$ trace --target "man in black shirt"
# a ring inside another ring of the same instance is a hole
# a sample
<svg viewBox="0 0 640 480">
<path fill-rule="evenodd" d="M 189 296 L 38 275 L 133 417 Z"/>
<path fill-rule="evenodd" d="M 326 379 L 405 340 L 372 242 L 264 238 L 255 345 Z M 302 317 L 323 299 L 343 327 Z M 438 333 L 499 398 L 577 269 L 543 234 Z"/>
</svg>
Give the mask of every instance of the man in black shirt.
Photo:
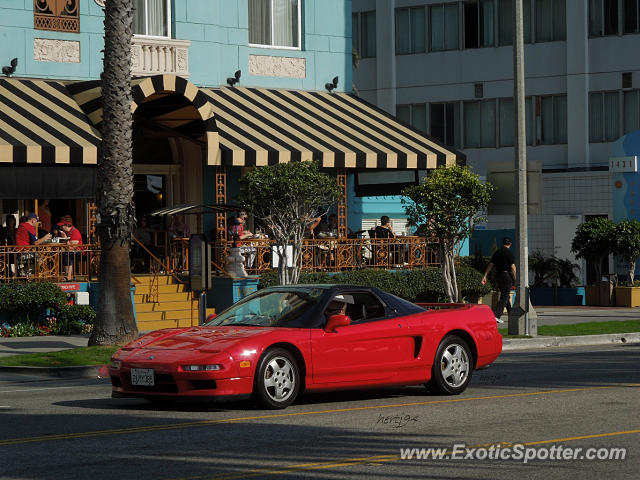
<svg viewBox="0 0 640 480">
<path fill-rule="evenodd" d="M 513 254 L 510 249 L 512 243 L 510 238 L 506 237 L 503 240 L 503 247 L 494 253 L 486 269 L 482 279 L 482 285 L 486 284 L 488 274 L 495 265 L 496 271 L 496 277 L 497 283 L 500 293 L 500 298 L 493 312 L 498 323 L 504 323 L 499 319 L 505 307 L 507 308 L 507 313 L 509 313 L 511 306 L 509 297 L 511 289 L 515 281 L 516 275 L 516 268 Z"/>
</svg>

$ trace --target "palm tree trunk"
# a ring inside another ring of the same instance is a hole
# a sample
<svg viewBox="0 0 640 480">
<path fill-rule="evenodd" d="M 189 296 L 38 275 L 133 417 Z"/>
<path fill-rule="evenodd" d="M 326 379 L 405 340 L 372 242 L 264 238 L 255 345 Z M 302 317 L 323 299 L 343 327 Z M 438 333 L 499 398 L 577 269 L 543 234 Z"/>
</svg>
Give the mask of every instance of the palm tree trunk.
<svg viewBox="0 0 640 480">
<path fill-rule="evenodd" d="M 103 106 L 103 127 L 98 169 L 97 203 L 98 207 L 97 228 L 101 244 L 98 309 L 94 330 L 89 341 L 89 345 L 123 344 L 135 339 L 138 333 L 134 317 L 130 291 L 130 269 L 129 246 L 134 219 L 132 170 L 131 59 L 132 15 L 132 0 L 109 0 L 105 5 L 105 32 L 104 69 L 102 90 Z"/>
</svg>

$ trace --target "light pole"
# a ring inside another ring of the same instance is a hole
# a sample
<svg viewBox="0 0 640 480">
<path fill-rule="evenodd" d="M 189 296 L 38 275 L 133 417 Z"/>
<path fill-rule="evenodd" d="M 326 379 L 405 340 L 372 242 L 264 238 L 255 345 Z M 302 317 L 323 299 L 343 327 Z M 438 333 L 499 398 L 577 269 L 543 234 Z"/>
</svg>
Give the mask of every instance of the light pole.
<svg viewBox="0 0 640 480">
<path fill-rule="evenodd" d="M 508 323 L 508 334 L 537 336 L 537 323 L 534 310 L 530 307 L 528 281 L 527 194 L 527 172 L 526 149 L 524 58 L 523 35 L 523 0 L 514 0 L 513 23 L 514 104 L 515 118 L 515 160 L 517 195 L 516 224 L 516 233 L 518 241 L 517 289 L 516 302 L 509 314 Z"/>
</svg>

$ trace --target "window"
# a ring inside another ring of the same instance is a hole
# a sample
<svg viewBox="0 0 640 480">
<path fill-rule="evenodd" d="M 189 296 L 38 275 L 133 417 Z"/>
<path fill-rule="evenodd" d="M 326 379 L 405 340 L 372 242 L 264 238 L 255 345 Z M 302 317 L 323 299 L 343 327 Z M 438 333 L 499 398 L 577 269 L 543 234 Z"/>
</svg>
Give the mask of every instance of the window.
<svg viewBox="0 0 640 480">
<path fill-rule="evenodd" d="M 618 92 L 598 92 L 590 93 L 589 98 L 589 138 L 590 142 L 609 142 L 614 141 L 620 136 L 619 125 L 619 97 Z"/>
<path fill-rule="evenodd" d="M 396 115 L 397 119 L 426 134 L 426 104 L 422 103 L 420 104 L 415 104 L 397 105 L 396 110 Z"/>
<path fill-rule="evenodd" d="M 34 0 L 34 29 L 79 33 L 79 0 L 68 0 L 64 2 L 56 2 L 52 0 Z"/>
<path fill-rule="evenodd" d="M 133 27 L 133 34 L 138 35 L 166 37 L 171 37 L 170 24 L 170 2 L 167 0 L 134 0 Z"/>
<path fill-rule="evenodd" d="M 623 94 L 624 125 L 623 126 L 623 134 L 629 133 L 629 132 L 640 129 L 640 90 L 635 90 L 633 91 L 625 91 Z"/>
<path fill-rule="evenodd" d="M 499 115 L 500 147 L 509 147 L 515 145 L 515 113 L 513 103 L 513 98 L 501 98 L 499 101 Z M 532 98 L 529 97 L 525 99 L 525 117 L 526 139 L 527 145 L 533 145 L 533 133 Z"/>
<path fill-rule="evenodd" d="M 496 148 L 496 102 L 494 98 L 489 100 L 464 102 L 464 147 L 469 148 L 492 147 Z"/>
<path fill-rule="evenodd" d="M 447 103 L 430 103 L 429 121 L 430 135 L 435 138 L 450 146 L 460 147 L 460 133 L 459 102 L 449 102 Z"/>
<path fill-rule="evenodd" d="M 459 48 L 458 17 L 458 3 L 448 3 L 450 4 L 434 5 L 429 7 L 429 11 L 430 51 L 454 50 Z"/>
<path fill-rule="evenodd" d="M 566 95 L 551 95 L 547 96 L 536 97 L 536 123 L 537 129 L 536 142 L 543 145 L 560 144 L 567 144 L 567 104 Z"/>
<path fill-rule="evenodd" d="M 418 184 L 419 176 L 419 170 L 373 170 L 365 172 L 359 172 L 355 174 L 355 193 L 357 197 L 368 196 L 395 195 L 401 194 L 402 190 L 409 186 Z"/>
<path fill-rule="evenodd" d="M 494 0 L 477 0 L 479 1 L 467 2 L 464 3 L 464 47 L 469 48 L 488 47 L 494 45 Z"/>
<path fill-rule="evenodd" d="M 500 46 L 507 46 L 513 44 L 513 0 L 499 0 L 498 9 L 499 23 L 498 40 Z M 524 43 L 531 43 L 531 0 L 523 0 L 523 31 Z"/>
<path fill-rule="evenodd" d="M 418 7 L 414 8 L 400 8 L 395 10 L 396 51 L 396 55 L 420 53 L 425 52 L 425 11 L 424 7 Z"/>
<path fill-rule="evenodd" d="M 556 0 L 535 0 L 536 16 L 535 15 L 536 27 L 536 42 L 542 42 L 566 40 L 566 5 L 564 0 L 560 1 Z"/>
<path fill-rule="evenodd" d="M 376 55 L 376 14 L 374 10 L 369 12 L 360 12 L 352 14 L 352 45 L 358 53 L 359 58 L 374 58 Z"/>
<path fill-rule="evenodd" d="M 589 0 L 589 36 L 606 36 L 618 34 L 618 0 Z"/>
<path fill-rule="evenodd" d="M 623 16 L 624 20 L 623 23 L 624 33 L 637 33 L 640 31 L 639 24 L 639 14 L 638 16 L 640 0 L 623 0 Z"/>
<path fill-rule="evenodd" d="M 301 45 L 301 17 L 300 0 L 249 0 L 248 10 L 249 16 L 249 43 L 252 45 L 282 48 L 299 49 Z"/>
</svg>

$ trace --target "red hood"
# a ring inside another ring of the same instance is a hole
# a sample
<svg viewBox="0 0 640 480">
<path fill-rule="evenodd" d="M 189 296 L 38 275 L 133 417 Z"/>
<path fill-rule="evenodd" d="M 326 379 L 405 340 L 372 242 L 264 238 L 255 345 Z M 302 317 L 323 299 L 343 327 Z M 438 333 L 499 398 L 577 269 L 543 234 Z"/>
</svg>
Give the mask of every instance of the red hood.
<svg viewBox="0 0 640 480">
<path fill-rule="evenodd" d="M 144 341 L 146 337 L 142 338 L 129 347 L 151 349 L 184 350 L 223 351 L 245 339 L 259 335 L 269 334 L 277 328 L 253 327 L 241 327 L 223 326 L 221 327 L 195 327 L 187 329 L 178 329 L 169 331 L 165 331 L 166 335 L 158 335 L 151 338 L 149 342 Z"/>
</svg>

